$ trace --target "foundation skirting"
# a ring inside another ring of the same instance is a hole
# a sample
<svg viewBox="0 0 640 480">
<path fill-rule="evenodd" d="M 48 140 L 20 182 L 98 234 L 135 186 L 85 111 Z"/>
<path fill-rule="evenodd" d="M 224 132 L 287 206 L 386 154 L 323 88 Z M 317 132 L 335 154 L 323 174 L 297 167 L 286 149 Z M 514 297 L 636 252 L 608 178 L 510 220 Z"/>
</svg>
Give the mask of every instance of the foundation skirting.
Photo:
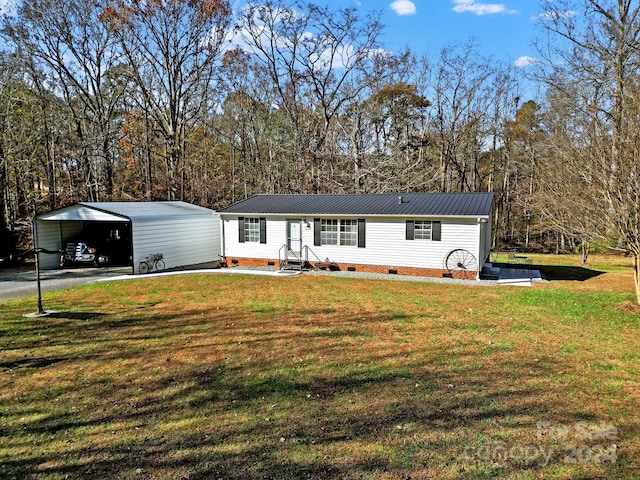
<svg viewBox="0 0 640 480">
<path fill-rule="evenodd" d="M 443 277 L 447 274 L 446 270 L 430 268 L 400 266 L 388 265 L 377 265 L 350 263 L 343 262 L 332 264 L 337 266 L 340 271 L 351 271 L 375 273 L 386 274 L 392 274 L 414 276 Z M 279 267 L 279 259 L 263 259 L 240 257 L 226 257 L 226 265 L 231 268 L 238 266 L 267 267 Z M 317 262 L 310 262 L 312 266 Z"/>
</svg>

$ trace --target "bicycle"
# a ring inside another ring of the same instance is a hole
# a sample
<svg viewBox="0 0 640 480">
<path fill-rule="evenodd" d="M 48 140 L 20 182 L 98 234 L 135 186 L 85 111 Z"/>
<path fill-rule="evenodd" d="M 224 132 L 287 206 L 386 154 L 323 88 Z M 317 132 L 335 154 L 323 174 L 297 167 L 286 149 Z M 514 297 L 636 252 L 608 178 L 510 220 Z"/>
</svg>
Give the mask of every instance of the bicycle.
<svg viewBox="0 0 640 480">
<path fill-rule="evenodd" d="M 154 254 L 148 256 L 138 264 L 138 272 L 141 274 L 145 274 L 150 272 L 154 270 L 158 272 L 165 270 L 165 265 L 162 253 Z"/>
</svg>

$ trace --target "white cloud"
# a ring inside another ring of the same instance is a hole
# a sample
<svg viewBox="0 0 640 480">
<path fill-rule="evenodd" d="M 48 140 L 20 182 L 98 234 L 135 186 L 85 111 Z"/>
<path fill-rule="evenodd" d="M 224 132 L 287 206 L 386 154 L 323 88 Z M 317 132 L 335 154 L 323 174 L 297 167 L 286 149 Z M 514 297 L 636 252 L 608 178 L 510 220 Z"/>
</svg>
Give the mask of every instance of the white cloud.
<svg viewBox="0 0 640 480">
<path fill-rule="evenodd" d="M 390 8 L 397 14 L 401 16 L 408 15 L 412 15 L 416 13 L 416 7 L 413 1 L 409 0 L 396 0 L 390 4 Z"/>
<path fill-rule="evenodd" d="M 452 10 L 459 13 L 470 12 L 479 15 L 485 15 L 503 13 L 514 13 L 516 11 L 508 10 L 505 4 L 491 3 L 482 3 L 475 0 L 453 0 L 454 6 Z"/>
<path fill-rule="evenodd" d="M 17 14 L 18 6 L 17 2 L 13 0 L 0 0 L 0 15 L 14 16 Z"/>
<path fill-rule="evenodd" d="M 537 63 L 537 59 L 534 58 L 529 56 L 521 56 L 514 62 L 514 66 L 521 68 L 523 68 L 531 65 Z"/>
</svg>

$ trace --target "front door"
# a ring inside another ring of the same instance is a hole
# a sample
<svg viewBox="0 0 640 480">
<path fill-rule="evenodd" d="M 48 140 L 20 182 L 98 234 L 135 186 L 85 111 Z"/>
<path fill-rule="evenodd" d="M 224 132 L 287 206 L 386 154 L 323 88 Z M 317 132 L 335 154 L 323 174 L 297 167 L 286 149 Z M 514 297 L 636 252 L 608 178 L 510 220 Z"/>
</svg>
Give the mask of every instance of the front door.
<svg viewBox="0 0 640 480">
<path fill-rule="evenodd" d="M 288 238 L 287 245 L 290 251 L 300 254 L 302 248 L 301 229 L 301 220 L 287 220 Z"/>
</svg>

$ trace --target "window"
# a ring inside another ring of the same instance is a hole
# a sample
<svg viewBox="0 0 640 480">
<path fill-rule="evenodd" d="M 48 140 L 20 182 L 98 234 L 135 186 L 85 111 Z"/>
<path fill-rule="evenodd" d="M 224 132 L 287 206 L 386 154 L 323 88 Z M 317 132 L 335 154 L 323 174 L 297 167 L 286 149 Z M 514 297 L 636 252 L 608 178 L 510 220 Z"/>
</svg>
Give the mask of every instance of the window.
<svg viewBox="0 0 640 480">
<path fill-rule="evenodd" d="M 353 246 L 357 246 L 358 234 L 358 224 L 357 220 L 340 220 L 340 245 Z"/>
<path fill-rule="evenodd" d="M 441 241 L 441 221 L 419 220 L 406 220 L 406 240 L 422 240 Z"/>
<path fill-rule="evenodd" d="M 266 244 L 266 218 L 238 217 L 238 240 L 240 243 L 249 242 L 258 242 L 262 244 Z"/>
<path fill-rule="evenodd" d="M 321 226 L 320 245 L 338 245 L 338 225 L 339 221 L 336 219 L 322 219 Z"/>
<path fill-rule="evenodd" d="M 314 245 L 318 246 L 323 245 L 333 245 L 365 247 L 365 219 L 314 219 Z"/>
<path fill-rule="evenodd" d="M 259 218 L 244 218 L 244 236 L 245 242 L 260 242 L 260 225 Z"/>
<path fill-rule="evenodd" d="M 432 221 L 418 220 L 414 222 L 414 239 L 419 240 L 431 240 L 432 236 Z"/>
</svg>

